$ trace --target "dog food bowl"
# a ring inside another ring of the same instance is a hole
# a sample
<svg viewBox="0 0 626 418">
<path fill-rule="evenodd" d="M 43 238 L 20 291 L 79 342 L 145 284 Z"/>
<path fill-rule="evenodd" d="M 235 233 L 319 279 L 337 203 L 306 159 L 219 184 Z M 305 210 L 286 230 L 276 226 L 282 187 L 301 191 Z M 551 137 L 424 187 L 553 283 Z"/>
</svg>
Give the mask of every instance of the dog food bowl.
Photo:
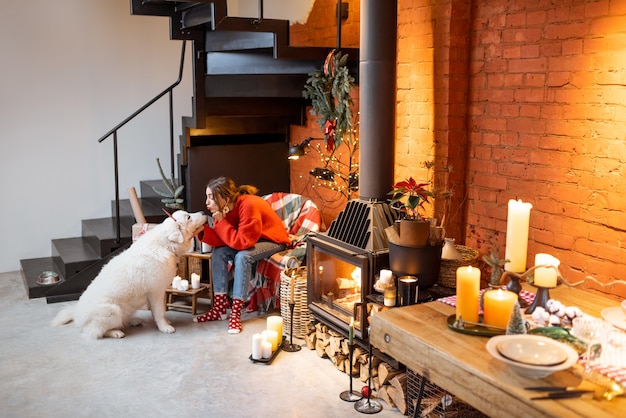
<svg viewBox="0 0 626 418">
<path fill-rule="evenodd" d="M 37 279 L 37 284 L 42 285 L 51 285 L 59 283 L 61 280 L 59 277 L 58 273 L 57 273 L 53 271 L 43 271 L 39 276 L 38 281 Z"/>
</svg>

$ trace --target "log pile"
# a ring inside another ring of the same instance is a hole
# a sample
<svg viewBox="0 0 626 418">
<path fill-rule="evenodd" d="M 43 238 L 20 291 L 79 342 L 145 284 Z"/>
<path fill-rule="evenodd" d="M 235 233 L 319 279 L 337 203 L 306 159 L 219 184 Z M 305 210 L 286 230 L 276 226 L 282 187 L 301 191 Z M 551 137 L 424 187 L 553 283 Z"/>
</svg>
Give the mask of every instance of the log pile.
<svg viewBox="0 0 626 418">
<path fill-rule="evenodd" d="M 310 350 L 315 350 L 318 356 L 322 358 L 327 358 L 334 364 L 337 369 L 354 377 L 358 377 L 360 381 L 367 384 L 369 377 L 369 353 L 357 345 L 354 350 L 352 366 L 350 365 L 349 356 L 348 340 L 341 334 L 336 332 L 320 322 L 315 323 L 311 322 L 306 328 L 305 343 Z M 372 397 L 381 399 L 391 407 L 395 407 L 404 415 L 407 410 L 407 374 L 405 369 L 401 370 L 394 369 L 392 366 L 376 357 L 373 357 L 371 366 L 372 374 Z"/>
</svg>

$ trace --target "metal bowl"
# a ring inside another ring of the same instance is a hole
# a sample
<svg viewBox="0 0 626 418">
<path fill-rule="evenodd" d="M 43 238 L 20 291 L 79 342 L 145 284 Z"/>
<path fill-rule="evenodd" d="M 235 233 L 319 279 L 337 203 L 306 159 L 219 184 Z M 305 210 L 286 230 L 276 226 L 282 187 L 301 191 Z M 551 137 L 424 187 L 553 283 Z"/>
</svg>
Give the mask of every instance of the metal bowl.
<svg viewBox="0 0 626 418">
<path fill-rule="evenodd" d="M 43 271 L 39 276 L 38 281 L 37 279 L 37 284 L 42 285 L 51 285 L 59 283 L 61 280 L 59 277 L 58 273 L 57 273 L 53 271 Z"/>
</svg>

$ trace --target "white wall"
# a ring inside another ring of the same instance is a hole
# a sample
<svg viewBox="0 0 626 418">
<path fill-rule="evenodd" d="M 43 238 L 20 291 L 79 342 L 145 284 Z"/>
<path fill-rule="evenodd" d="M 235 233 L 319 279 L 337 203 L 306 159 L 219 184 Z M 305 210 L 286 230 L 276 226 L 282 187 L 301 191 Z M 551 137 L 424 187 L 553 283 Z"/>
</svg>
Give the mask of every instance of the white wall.
<svg viewBox="0 0 626 418">
<path fill-rule="evenodd" d="M 305 23 L 312 8 L 315 0 L 264 0 L 263 7 L 263 12 L 264 18 L 273 19 L 286 19 L 292 23 Z M 228 12 L 229 16 L 246 17 L 258 17 L 258 0 L 228 0 Z"/>
<path fill-rule="evenodd" d="M 169 23 L 166 17 L 130 16 L 130 0 L 47 0 L 13 1 L 1 0 L 0 6 L 0 173 L 2 196 L 0 207 L 0 272 L 20 270 L 19 259 L 51 256 L 51 239 L 80 236 L 80 220 L 111 216 L 110 203 L 114 196 L 112 142 L 98 143 L 97 139 L 174 81 L 178 74 L 181 42 L 169 40 Z M 120 170 L 120 186 L 122 197 L 126 198 L 126 188 L 133 185 L 138 189 L 140 180 L 160 178 L 155 160 L 157 156 L 169 162 L 169 128 L 167 95 L 148 111 L 119 132 Z M 181 116 L 191 115 L 191 46 L 188 42 L 184 82 L 174 91 L 175 135 L 180 135 Z"/>
</svg>

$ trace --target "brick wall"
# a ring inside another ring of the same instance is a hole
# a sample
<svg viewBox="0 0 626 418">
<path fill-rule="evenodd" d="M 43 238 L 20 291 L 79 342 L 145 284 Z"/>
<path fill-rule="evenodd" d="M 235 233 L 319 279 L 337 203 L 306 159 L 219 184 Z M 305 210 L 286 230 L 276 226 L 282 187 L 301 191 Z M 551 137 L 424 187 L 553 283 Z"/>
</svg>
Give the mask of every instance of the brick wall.
<svg viewBox="0 0 626 418">
<path fill-rule="evenodd" d="M 448 235 L 486 253 L 493 244 L 504 255 L 508 199 L 518 198 L 532 203 L 528 249 L 528 267 L 533 266 L 534 254 L 545 251 L 560 259 L 564 277 L 575 283 L 590 275 L 604 283 L 625 279 L 626 263 L 626 13 L 626 0 L 571 0 L 559 2 L 544 0 L 509 1 L 501 0 L 398 0 L 398 74 L 395 179 L 412 176 L 419 180 L 433 180 L 438 199 L 432 211 L 440 220 L 445 212 Z M 619 284 L 603 287 L 589 282 L 582 286 L 626 297 L 626 285 Z M 316 6 L 335 4 L 328 0 L 317 0 Z"/>
</svg>

